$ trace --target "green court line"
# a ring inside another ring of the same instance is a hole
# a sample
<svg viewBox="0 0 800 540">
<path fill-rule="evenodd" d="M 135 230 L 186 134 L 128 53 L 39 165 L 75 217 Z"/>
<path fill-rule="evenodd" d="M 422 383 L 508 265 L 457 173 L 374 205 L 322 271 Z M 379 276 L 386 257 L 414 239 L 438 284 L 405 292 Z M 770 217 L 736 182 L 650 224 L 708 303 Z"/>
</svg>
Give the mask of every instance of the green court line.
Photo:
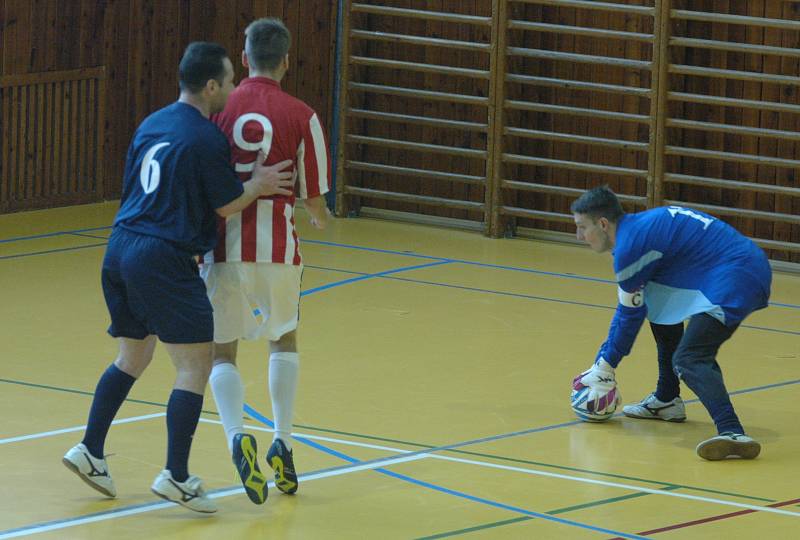
<svg viewBox="0 0 800 540">
<path fill-rule="evenodd" d="M 428 536 L 416 538 L 415 540 L 432 540 L 451 537 L 504 526 L 537 519 L 529 516 L 520 517 L 483 524 L 467 528 L 449 531 Z M 549 515 L 555 515 L 580 510 L 651 495 L 648 493 L 637 493 L 627 495 L 604 499 L 544 512 Z M 679 490 L 680 486 L 672 485 L 661 489 L 665 491 Z"/>
<path fill-rule="evenodd" d="M 46 385 L 21 381 L 0 378 L 0 382 L 43 389 L 52 390 L 76 394 L 88 396 L 94 396 L 93 392 Z M 161 408 L 165 408 L 168 406 L 164 403 L 154 402 L 129 398 L 124 401 L 135 403 L 156 406 Z M 200 412 L 213 415 L 218 416 L 218 412 L 203 410 Z"/>
<path fill-rule="evenodd" d="M 684 489 L 764 502 L 776 502 L 775 499 L 766 498 L 687 485 L 666 482 L 612 473 L 602 472 L 579 468 L 491 454 L 457 449 L 449 449 L 445 452 L 485 458 L 514 463 L 539 466 L 564 471 L 585 473 L 602 477 L 620 479 L 658 485 L 665 489 Z M 342 431 L 298 424 L 294 425 L 298 428 L 344 436 L 348 436 L 361 439 L 400 444 L 416 448 L 429 449 L 437 447 L 432 445 Z M 43 389 L 93 396 L 91 392 L 0 378 L 0 382 Z M 166 408 L 167 404 L 127 398 L 126 401 Z M 218 412 L 203 410 L 203 413 L 218 416 Z"/>
</svg>

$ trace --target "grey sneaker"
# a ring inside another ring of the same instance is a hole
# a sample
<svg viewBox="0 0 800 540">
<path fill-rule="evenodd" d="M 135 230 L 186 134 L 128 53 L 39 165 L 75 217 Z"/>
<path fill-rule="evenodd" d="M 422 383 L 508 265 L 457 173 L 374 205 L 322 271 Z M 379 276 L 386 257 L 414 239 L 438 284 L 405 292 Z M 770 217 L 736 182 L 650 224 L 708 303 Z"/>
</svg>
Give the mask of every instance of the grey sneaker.
<svg viewBox="0 0 800 540">
<path fill-rule="evenodd" d="M 677 397 L 668 402 L 663 402 L 656 398 L 654 392 L 645 398 L 639 403 L 627 405 L 623 407 L 623 414 L 629 417 L 641 419 L 655 419 L 664 420 L 670 422 L 684 422 L 686 418 L 685 406 L 681 398 Z"/>
<path fill-rule="evenodd" d="M 91 455 L 85 445 L 81 443 L 68 450 L 62 459 L 62 463 L 84 481 L 87 485 L 109 497 L 113 498 L 116 497 L 116 490 L 105 459 L 98 459 Z"/>
<path fill-rule="evenodd" d="M 761 445 L 750 437 L 743 434 L 739 434 L 730 432 L 726 432 L 702 442 L 697 446 L 696 451 L 699 457 L 711 461 L 723 460 L 730 457 L 745 459 L 755 459 L 760 453 Z"/>
<path fill-rule="evenodd" d="M 201 480 L 195 476 L 189 476 L 185 482 L 179 482 L 173 479 L 170 471 L 165 468 L 156 478 L 151 487 L 151 491 L 158 496 L 169 501 L 177 503 L 185 507 L 198 512 L 207 513 L 213 513 L 217 511 L 217 505 L 207 496 Z"/>
</svg>

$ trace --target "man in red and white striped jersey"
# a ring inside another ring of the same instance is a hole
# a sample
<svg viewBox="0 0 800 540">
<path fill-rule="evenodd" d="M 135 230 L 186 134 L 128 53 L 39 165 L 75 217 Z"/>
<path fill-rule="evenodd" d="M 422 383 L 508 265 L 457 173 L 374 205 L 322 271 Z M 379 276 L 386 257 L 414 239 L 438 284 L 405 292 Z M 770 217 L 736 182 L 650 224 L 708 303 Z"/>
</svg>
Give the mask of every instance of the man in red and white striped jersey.
<svg viewBox="0 0 800 540">
<path fill-rule="evenodd" d="M 260 198 L 240 213 L 218 221 L 218 240 L 216 249 L 205 254 L 201 270 L 214 311 L 215 356 L 210 382 L 234 461 L 248 495 L 255 504 L 263 503 L 267 495 L 266 479 L 258 467 L 255 437 L 243 431 L 244 389 L 236 363 L 237 340 L 265 338 L 270 341 L 269 386 L 275 425 L 274 439 L 266 460 L 275 473 L 276 484 L 283 493 L 295 493 L 298 484 L 293 462 L 291 430 L 299 363 L 296 334 L 301 285 L 302 262 L 294 219 L 294 206 L 297 198 L 303 199 L 313 227 L 324 229 L 330 217 L 323 195 L 330 190 L 329 162 L 326 141 L 318 116 L 309 106 L 281 90 L 280 82 L 288 70 L 289 30 L 278 19 L 259 19 L 248 25 L 242 60 L 250 75 L 232 92 L 224 111 L 212 118 L 229 140 L 234 167 L 244 180 L 250 177 L 259 150 L 266 156 L 266 165 L 290 159 L 295 163 L 295 184 L 291 194 Z"/>
</svg>

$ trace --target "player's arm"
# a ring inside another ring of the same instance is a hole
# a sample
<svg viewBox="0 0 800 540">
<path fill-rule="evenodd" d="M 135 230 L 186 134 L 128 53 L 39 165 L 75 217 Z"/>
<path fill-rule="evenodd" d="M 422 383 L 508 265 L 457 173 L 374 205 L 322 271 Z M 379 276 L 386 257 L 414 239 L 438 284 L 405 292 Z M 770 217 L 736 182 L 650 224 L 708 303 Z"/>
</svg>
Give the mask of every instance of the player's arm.
<svg viewBox="0 0 800 540">
<path fill-rule="evenodd" d="M 644 320 L 647 310 L 644 300 L 644 291 L 642 287 L 632 291 L 627 291 L 620 286 L 618 290 L 618 304 L 610 326 L 607 338 L 598 352 L 596 361 L 601 358 L 607 362 L 612 368 L 616 368 L 624 356 L 629 354 Z"/>
<path fill-rule="evenodd" d="M 318 117 L 315 113 L 300 127 L 301 143 L 297 152 L 297 164 L 298 168 L 297 185 L 298 197 L 304 200 L 304 205 L 310 216 L 312 225 L 319 229 L 324 229 L 331 217 L 324 196 L 330 189 L 330 163 L 327 146 L 323 130 Z"/>
<path fill-rule="evenodd" d="M 251 179 L 243 183 L 243 193 L 237 198 L 221 207 L 214 209 L 220 217 L 227 217 L 243 210 L 259 197 L 278 194 L 291 195 L 290 189 L 293 185 L 292 172 L 283 170 L 292 165 L 292 160 L 286 160 L 271 166 L 263 166 L 264 154 L 259 151 Z"/>
<path fill-rule="evenodd" d="M 331 214 L 327 206 L 326 200 L 324 196 L 321 195 L 304 200 L 304 204 L 306 211 L 311 215 L 311 224 L 318 229 L 325 229 L 330 218 Z"/>
</svg>

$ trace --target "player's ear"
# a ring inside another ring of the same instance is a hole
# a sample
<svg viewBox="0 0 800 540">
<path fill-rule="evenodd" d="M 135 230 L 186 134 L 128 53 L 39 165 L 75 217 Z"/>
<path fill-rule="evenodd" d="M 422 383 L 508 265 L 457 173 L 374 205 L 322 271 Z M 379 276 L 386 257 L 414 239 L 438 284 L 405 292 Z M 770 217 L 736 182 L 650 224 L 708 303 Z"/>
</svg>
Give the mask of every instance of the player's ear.
<svg viewBox="0 0 800 540">
<path fill-rule="evenodd" d="M 600 227 L 604 232 L 608 232 L 609 228 L 609 221 L 608 219 L 604 217 L 600 217 L 597 222 Z"/>
<path fill-rule="evenodd" d="M 289 54 L 287 53 L 284 58 L 283 61 L 283 66 L 286 71 L 288 71 L 289 67 Z"/>
<path fill-rule="evenodd" d="M 250 68 L 246 53 L 243 49 L 241 56 L 241 62 L 243 67 L 247 69 L 249 69 Z"/>
<path fill-rule="evenodd" d="M 207 81 L 204 89 L 205 93 L 210 95 L 213 94 L 221 88 L 220 84 L 217 80 L 212 78 Z"/>
</svg>

